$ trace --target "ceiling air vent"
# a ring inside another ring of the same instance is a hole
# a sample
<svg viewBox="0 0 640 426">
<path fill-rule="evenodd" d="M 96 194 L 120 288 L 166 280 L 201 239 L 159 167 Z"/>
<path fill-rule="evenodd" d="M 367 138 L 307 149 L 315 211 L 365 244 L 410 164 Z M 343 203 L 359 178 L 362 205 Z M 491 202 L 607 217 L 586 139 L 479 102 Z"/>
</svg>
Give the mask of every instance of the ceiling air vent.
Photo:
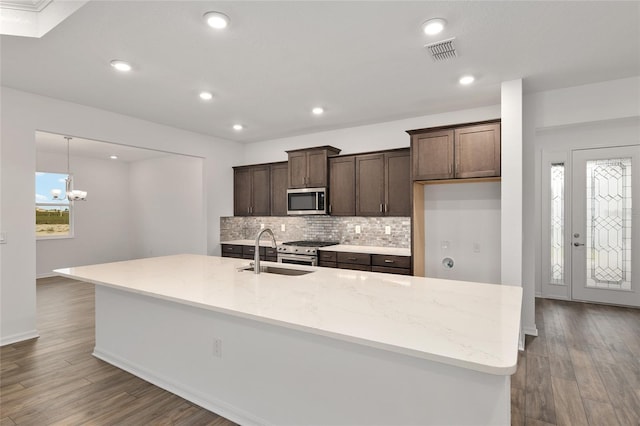
<svg viewBox="0 0 640 426">
<path fill-rule="evenodd" d="M 429 52 L 431 56 L 434 61 L 441 61 L 455 58 L 457 55 L 456 50 L 453 43 L 455 38 L 445 40 L 425 45 L 425 47 Z"/>
</svg>

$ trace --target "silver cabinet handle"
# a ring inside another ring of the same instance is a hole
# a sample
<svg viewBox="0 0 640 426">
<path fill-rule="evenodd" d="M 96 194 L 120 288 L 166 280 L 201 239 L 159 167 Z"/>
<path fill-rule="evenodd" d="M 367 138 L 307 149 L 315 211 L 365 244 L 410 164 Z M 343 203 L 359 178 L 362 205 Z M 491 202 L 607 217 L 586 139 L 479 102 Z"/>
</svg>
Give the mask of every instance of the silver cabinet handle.
<svg viewBox="0 0 640 426">
<path fill-rule="evenodd" d="M 333 205 L 329 204 L 329 213 L 333 212 L 332 211 L 332 206 Z"/>
<path fill-rule="evenodd" d="M 586 244 L 575 242 L 572 244 L 576 247 L 583 246 Z"/>
<path fill-rule="evenodd" d="M 386 259 L 383 261 L 386 263 L 395 263 L 395 262 L 394 260 Z"/>
<path fill-rule="evenodd" d="M 380 212 L 383 212 L 383 203 L 381 203 L 380 206 Z"/>
</svg>

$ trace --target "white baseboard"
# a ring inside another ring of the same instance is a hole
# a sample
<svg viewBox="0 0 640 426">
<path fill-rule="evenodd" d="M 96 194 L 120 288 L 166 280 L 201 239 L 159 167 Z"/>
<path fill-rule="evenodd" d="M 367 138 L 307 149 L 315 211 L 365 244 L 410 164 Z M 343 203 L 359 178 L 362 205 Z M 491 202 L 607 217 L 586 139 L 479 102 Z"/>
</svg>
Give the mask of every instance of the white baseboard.
<svg viewBox="0 0 640 426">
<path fill-rule="evenodd" d="M 3 336 L 0 340 L 0 346 L 3 346 L 39 337 L 39 332 L 35 329 L 30 331 L 16 334 L 8 336 Z"/>
<path fill-rule="evenodd" d="M 165 376 L 151 371 L 142 366 L 122 358 L 107 351 L 94 347 L 93 355 L 98 358 L 161 388 L 181 397 L 197 405 L 239 424 L 246 425 L 269 425 L 267 421 L 223 401 L 218 400 L 212 397 L 178 383 L 175 383 Z"/>
<path fill-rule="evenodd" d="M 536 326 L 534 325 L 532 326 L 527 326 L 523 327 L 523 332 L 525 335 L 538 336 L 538 331 Z"/>
<path fill-rule="evenodd" d="M 45 278 L 60 276 L 52 272 L 46 272 L 48 273 L 38 274 L 36 275 L 36 279 Z"/>
</svg>

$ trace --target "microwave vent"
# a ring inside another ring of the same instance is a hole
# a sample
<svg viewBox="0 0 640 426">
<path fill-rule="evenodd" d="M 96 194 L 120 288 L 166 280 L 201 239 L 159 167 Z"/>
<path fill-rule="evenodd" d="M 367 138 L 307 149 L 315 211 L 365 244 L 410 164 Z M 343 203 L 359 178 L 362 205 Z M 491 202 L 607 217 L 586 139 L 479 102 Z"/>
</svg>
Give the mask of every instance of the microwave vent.
<svg viewBox="0 0 640 426">
<path fill-rule="evenodd" d="M 428 44 L 424 46 L 428 51 L 430 55 L 434 61 L 441 61 L 453 59 L 458 56 L 455 48 L 454 43 L 455 38 L 449 39 Z"/>
</svg>

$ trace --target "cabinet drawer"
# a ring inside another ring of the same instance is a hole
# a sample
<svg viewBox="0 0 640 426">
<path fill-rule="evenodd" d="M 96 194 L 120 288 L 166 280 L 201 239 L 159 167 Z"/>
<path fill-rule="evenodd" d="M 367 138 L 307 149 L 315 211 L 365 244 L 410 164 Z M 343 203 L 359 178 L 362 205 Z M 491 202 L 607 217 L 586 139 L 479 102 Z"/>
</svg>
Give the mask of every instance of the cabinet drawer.
<svg viewBox="0 0 640 426">
<path fill-rule="evenodd" d="M 254 255 L 255 253 L 255 246 L 242 246 L 242 251 L 243 255 Z M 260 247 L 259 250 L 260 255 L 263 256 L 265 255 L 265 251 L 266 247 Z"/>
<path fill-rule="evenodd" d="M 325 261 L 320 260 L 318 263 L 318 266 L 325 267 L 333 268 L 337 268 L 337 262 Z"/>
<path fill-rule="evenodd" d="M 371 265 L 371 254 L 358 253 L 338 252 L 337 255 L 337 263 L 344 263 L 366 265 Z"/>
<path fill-rule="evenodd" d="M 263 248 L 265 249 L 264 254 L 268 257 L 277 257 L 277 250 L 276 248 L 268 247 Z M 261 248 L 261 255 L 263 254 Z"/>
<path fill-rule="evenodd" d="M 372 265 L 384 267 L 403 268 L 410 268 L 411 264 L 411 258 L 408 256 L 381 255 L 380 255 L 374 254 L 371 259 L 372 261 Z"/>
<path fill-rule="evenodd" d="M 337 266 L 340 269 L 358 270 L 361 271 L 371 271 L 371 266 L 369 265 L 358 264 L 342 263 L 338 263 Z"/>
<path fill-rule="evenodd" d="M 336 252 L 330 251 L 325 251 L 319 250 L 318 253 L 318 257 L 320 262 L 324 261 L 331 262 L 336 262 Z"/>
<path fill-rule="evenodd" d="M 371 272 L 376 272 L 387 273 L 405 275 L 411 275 L 410 270 L 409 268 L 397 268 L 393 267 L 377 266 L 372 266 L 371 270 L 373 271 Z"/>
<path fill-rule="evenodd" d="M 241 257 L 243 252 L 242 250 L 242 246 L 240 245 L 222 244 L 222 256 L 225 257 Z M 232 255 L 236 255 L 237 256 L 232 256 Z"/>
<path fill-rule="evenodd" d="M 264 260 L 272 262 L 277 262 L 277 256 L 265 256 L 263 260 Z M 262 261 L 262 256 L 261 259 Z"/>
</svg>

